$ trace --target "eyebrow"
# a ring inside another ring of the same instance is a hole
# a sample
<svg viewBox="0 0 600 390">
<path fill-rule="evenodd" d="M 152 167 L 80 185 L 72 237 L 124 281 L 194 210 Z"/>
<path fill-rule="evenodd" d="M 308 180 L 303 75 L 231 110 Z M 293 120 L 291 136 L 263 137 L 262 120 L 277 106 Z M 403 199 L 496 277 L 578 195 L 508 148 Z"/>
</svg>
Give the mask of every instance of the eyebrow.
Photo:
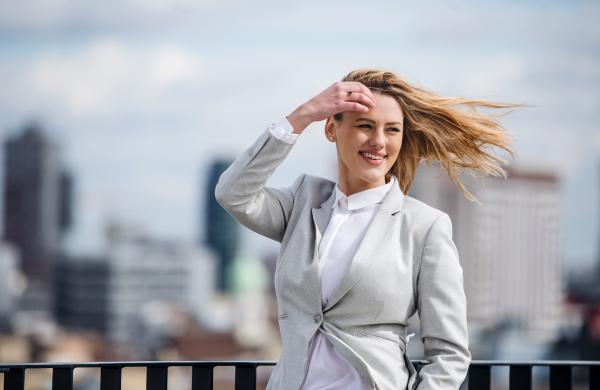
<svg viewBox="0 0 600 390">
<path fill-rule="evenodd" d="M 360 121 L 365 121 L 369 122 L 373 124 L 375 124 L 375 121 L 371 119 L 367 118 L 359 118 L 355 120 L 355 122 Z M 398 122 L 389 122 L 385 124 L 388 125 L 398 125 L 401 127 L 402 127 L 402 123 Z"/>
</svg>

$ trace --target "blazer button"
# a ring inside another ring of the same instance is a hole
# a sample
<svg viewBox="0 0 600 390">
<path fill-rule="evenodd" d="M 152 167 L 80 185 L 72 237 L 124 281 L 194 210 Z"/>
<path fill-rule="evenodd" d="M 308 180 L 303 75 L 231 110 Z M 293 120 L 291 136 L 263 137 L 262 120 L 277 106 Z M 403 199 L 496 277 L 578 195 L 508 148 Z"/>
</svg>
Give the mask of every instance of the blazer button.
<svg viewBox="0 0 600 390">
<path fill-rule="evenodd" d="M 316 315 L 314 315 L 314 322 L 318 324 L 321 320 L 321 316 L 318 314 Z"/>
</svg>

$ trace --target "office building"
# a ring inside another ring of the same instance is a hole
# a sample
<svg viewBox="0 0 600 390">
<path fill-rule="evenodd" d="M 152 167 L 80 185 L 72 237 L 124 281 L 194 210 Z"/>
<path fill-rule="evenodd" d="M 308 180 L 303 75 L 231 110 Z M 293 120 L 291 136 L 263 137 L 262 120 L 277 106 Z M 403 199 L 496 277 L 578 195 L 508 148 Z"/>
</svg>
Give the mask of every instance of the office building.
<svg viewBox="0 0 600 390">
<path fill-rule="evenodd" d="M 21 134 L 5 142 L 4 225 L 5 239 L 19 247 L 22 254 L 22 268 L 27 277 L 34 279 L 44 279 L 50 272 L 53 259 L 59 248 L 60 228 L 59 230 L 60 175 L 59 148 L 45 137 L 37 126 L 32 125 Z"/>
<path fill-rule="evenodd" d="M 22 271 L 27 280 L 28 287 L 22 303 L 25 309 L 47 310 L 52 306 L 51 297 L 52 276 L 56 257 L 60 252 L 60 239 L 62 230 L 67 228 L 70 222 L 71 194 L 72 179 L 68 175 L 61 173 L 59 147 L 45 136 L 38 125 L 32 124 L 21 133 L 6 141 L 4 145 L 4 240 L 15 245 L 20 253 Z"/>
<path fill-rule="evenodd" d="M 198 247 L 171 242 L 163 242 L 145 238 L 121 237 L 114 232 L 105 257 L 66 259 L 60 262 L 57 278 L 57 318 L 62 325 L 72 329 L 94 330 L 114 342 L 125 342 L 138 345 L 153 344 L 157 328 L 167 326 L 161 332 L 170 332 L 169 324 L 172 319 L 162 308 L 177 310 L 187 313 L 196 318 L 205 316 L 214 294 L 214 283 L 215 261 L 212 252 Z"/>
<path fill-rule="evenodd" d="M 206 190 L 205 213 L 205 239 L 201 241 L 215 251 L 218 257 L 217 278 L 217 286 L 219 290 L 224 291 L 229 290 L 228 281 L 228 274 L 238 248 L 240 237 L 240 224 L 224 209 L 219 204 L 215 198 L 215 188 L 221 175 L 234 161 L 219 160 L 212 163 L 209 169 Z"/>
</svg>

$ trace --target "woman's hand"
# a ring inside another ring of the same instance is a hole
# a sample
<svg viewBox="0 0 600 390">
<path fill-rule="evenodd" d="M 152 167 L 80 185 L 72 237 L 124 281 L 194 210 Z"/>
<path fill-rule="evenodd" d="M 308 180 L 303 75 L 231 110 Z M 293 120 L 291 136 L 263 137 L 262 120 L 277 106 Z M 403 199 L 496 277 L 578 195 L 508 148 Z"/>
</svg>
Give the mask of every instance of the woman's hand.
<svg viewBox="0 0 600 390">
<path fill-rule="evenodd" d="M 338 113 L 346 111 L 351 111 L 368 112 L 370 107 L 375 107 L 375 100 L 371 91 L 361 83 L 357 82 L 336 82 L 324 91 L 299 107 L 291 114 L 287 118 L 294 130 L 293 133 L 299 134 L 312 122 L 324 120 Z"/>
</svg>

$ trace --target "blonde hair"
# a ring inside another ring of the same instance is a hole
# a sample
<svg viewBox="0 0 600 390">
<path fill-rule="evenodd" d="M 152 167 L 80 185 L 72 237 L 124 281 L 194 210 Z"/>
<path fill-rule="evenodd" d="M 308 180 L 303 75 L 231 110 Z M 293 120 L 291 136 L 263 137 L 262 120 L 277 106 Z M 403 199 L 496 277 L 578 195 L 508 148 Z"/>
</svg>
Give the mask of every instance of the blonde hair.
<svg viewBox="0 0 600 390">
<path fill-rule="evenodd" d="M 396 161 L 388 173 L 396 177 L 405 196 L 412 186 L 418 165 L 424 163 L 430 166 L 435 166 L 437 162 L 470 201 L 476 200 L 467 190 L 459 180 L 459 176 L 467 171 L 471 174 L 502 176 L 506 179 L 507 173 L 499 164 L 508 162 L 492 153 L 494 146 L 504 150 L 513 157 L 518 154 L 512 149 L 512 133 L 508 133 L 499 123 L 499 119 L 511 111 L 501 114 L 485 114 L 478 112 L 476 108 L 510 108 L 527 106 L 523 104 L 504 103 L 455 97 L 444 97 L 408 83 L 390 71 L 370 68 L 361 68 L 349 73 L 341 80 L 359 82 L 371 90 L 395 98 L 401 106 L 404 118 L 402 147 Z M 342 112 L 333 116 L 336 121 L 342 120 Z"/>
</svg>

